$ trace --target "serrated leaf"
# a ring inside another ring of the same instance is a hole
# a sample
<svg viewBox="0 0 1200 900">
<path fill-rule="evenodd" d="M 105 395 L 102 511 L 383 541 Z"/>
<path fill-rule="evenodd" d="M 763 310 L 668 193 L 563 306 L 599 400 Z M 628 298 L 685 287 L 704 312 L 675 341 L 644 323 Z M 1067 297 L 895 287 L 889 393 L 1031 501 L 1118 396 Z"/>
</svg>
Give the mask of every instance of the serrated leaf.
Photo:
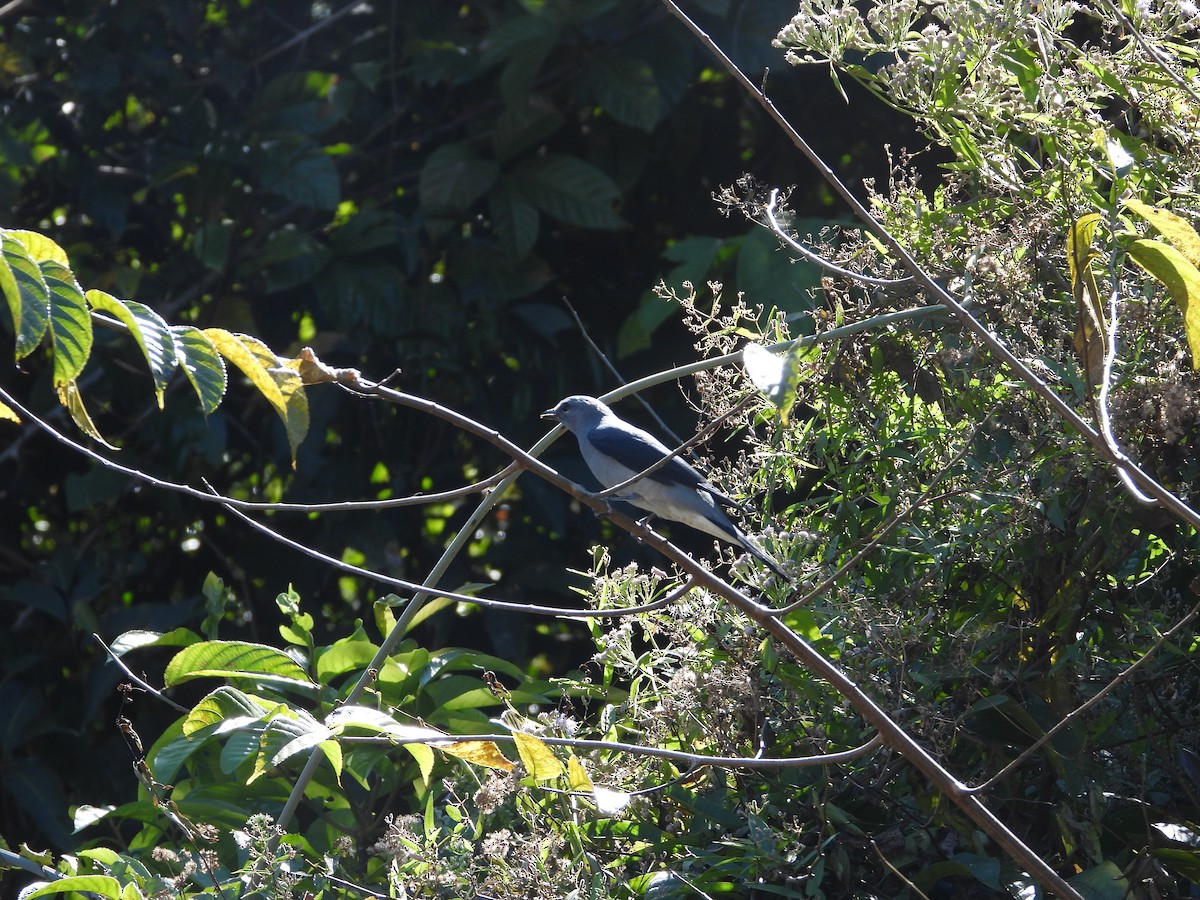
<svg viewBox="0 0 1200 900">
<path fill-rule="evenodd" d="M 318 209 L 331 210 L 336 208 L 341 199 L 340 180 L 332 158 L 308 138 L 299 138 L 280 141 L 269 141 L 262 144 L 263 155 L 259 170 L 263 188 L 293 203 Z"/>
<path fill-rule="evenodd" d="M 200 402 L 202 411 L 206 416 L 217 409 L 227 389 L 227 373 L 224 361 L 213 345 L 198 328 L 187 325 L 170 326 L 176 360 L 191 384 Z"/>
<path fill-rule="evenodd" d="M 493 229 L 505 250 L 517 259 L 526 256 L 535 245 L 539 232 L 540 216 L 536 208 L 511 189 L 503 180 L 496 188 L 489 193 L 488 199 Z"/>
<path fill-rule="evenodd" d="M 1101 219 L 1099 213 L 1089 213 L 1075 220 L 1068 231 L 1067 242 L 1067 253 L 1070 282 L 1076 307 L 1076 328 L 1074 336 L 1074 347 L 1089 385 L 1094 387 L 1099 383 L 1107 350 L 1107 319 L 1092 266 L 1093 255 L 1092 246 L 1095 231 Z"/>
<path fill-rule="evenodd" d="M 9 230 L 5 232 L 24 246 L 32 259 L 40 265 L 44 261 L 54 261 L 65 267 L 69 267 L 69 259 L 65 250 L 49 237 L 37 232 L 26 230 Z"/>
<path fill-rule="evenodd" d="M 76 425 L 82 432 L 111 450 L 120 449 L 106 441 L 95 426 L 84 404 L 76 382 L 72 381 L 64 385 L 58 386 L 57 391 L 60 402 L 68 411 Z"/>
<path fill-rule="evenodd" d="M 482 159 L 466 143 L 455 143 L 441 146 L 430 154 L 421 169 L 418 187 L 421 207 L 428 217 L 465 211 L 494 184 L 499 172 L 499 166 L 495 161 Z"/>
<path fill-rule="evenodd" d="M 192 708 L 182 724 L 182 732 L 185 737 L 190 737 L 203 729 L 217 725 L 234 718 L 247 719 L 252 720 L 267 715 L 268 705 L 232 687 L 222 686 L 211 692 Z"/>
<path fill-rule="evenodd" d="M 86 364 L 93 345 L 92 324 L 86 300 L 70 269 L 56 260 L 50 259 L 38 262 L 50 294 L 50 330 L 53 350 L 54 384 L 59 386 L 76 380 Z"/>
<path fill-rule="evenodd" d="M 565 768 L 554 754 L 549 746 L 536 737 L 521 731 L 513 731 L 512 735 L 519 755 L 529 776 L 538 781 L 545 781 L 557 778 L 564 774 Z"/>
<path fill-rule="evenodd" d="M 164 390 L 177 363 L 175 348 L 175 342 L 168 325 L 153 309 L 135 301 L 124 301 L 102 291 L 93 289 L 86 292 L 85 297 L 92 309 L 107 313 L 123 323 L 143 353 L 152 377 L 157 404 L 160 409 L 164 408 Z"/>
<path fill-rule="evenodd" d="M 491 741 L 460 741 L 446 745 L 439 745 L 438 749 L 448 754 L 472 763 L 486 767 L 511 772 L 516 765 L 505 757 L 496 744 Z"/>
<path fill-rule="evenodd" d="M 1200 235 L 1186 219 L 1168 210 L 1151 206 L 1137 199 L 1125 200 L 1125 206 L 1144 219 L 1164 237 L 1195 267 L 1200 268 Z"/>
<path fill-rule="evenodd" d="M 313 685 L 306 673 L 290 656 L 270 646 L 238 641 L 207 641 L 186 647 L 172 658 L 164 673 L 164 684 L 169 687 L 195 678 L 206 677 L 236 678 L 241 677 L 307 686 Z"/>
<path fill-rule="evenodd" d="M 240 369 L 274 408 L 285 426 L 294 465 L 296 449 L 307 433 L 309 422 L 308 403 L 299 369 L 299 360 L 282 361 L 261 341 L 251 335 L 235 334 L 219 328 L 204 329 L 203 334 L 224 357 Z"/>
<path fill-rule="evenodd" d="M 1193 369 L 1200 369 L 1200 271 L 1175 247 L 1157 240 L 1140 239 L 1132 242 L 1127 251 L 1130 258 L 1163 285 L 1179 307 L 1184 319 L 1184 328 L 1192 355 Z"/>
<path fill-rule="evenodd" d="M 603 171 L 581 159 L 564 155 L 548 155 L 530 160 L 515 169 L 511 176 L 513 187 L 546 213 L 561 222 L 582 227 L 611 230 L 624 227 L 626 223 L 615 211 L 614 206 L 620 196 L 619 188 Z"/>
<path fill-rule="evenodd" d="M 21 360 L 36 348 L 49 327 L 51 298 L 40 267 L 30 255 L 24 244 L 13 236 L 13 232 L 0 231 L 0 287 L 6 296 L 16 335 L 15 360 Z"/>
<path fill-rule="evenodd" d="M 664 114 L 664 104 L 654 72 L 648 61 L 613 53 L 605 53 L 595 59 L 589 69 L 598 103 L 603 110 L 621 123 L 645 132 L 651 132 Z"/>
</svg>

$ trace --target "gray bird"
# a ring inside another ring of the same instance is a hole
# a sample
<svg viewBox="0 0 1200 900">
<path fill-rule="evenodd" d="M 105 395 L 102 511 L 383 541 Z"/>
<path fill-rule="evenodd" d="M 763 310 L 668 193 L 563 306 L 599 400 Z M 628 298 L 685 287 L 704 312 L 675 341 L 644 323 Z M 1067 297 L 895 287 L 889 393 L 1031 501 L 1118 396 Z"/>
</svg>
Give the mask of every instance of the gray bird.
<svg viewBox="0 0 1200 900">
<path fill-rule="evenodd" d="M 721 505 L 735 508 L 741 506 L 707 482 L 699 472 L 677 455 L 653 473 L 629 486 L 621 496 L 615 497 L 665 519 L 679 522 L 742 548 L 785 580 L 790 580 L 777 563 L 752 543 L 721 509 Z M 553 419 L 575 434 L 584 460 L 598 481 L 607 488 L 623 483 L 668 456 L 671 451 L 651 434 L 622 420 L 606 404 L 592 397 L 576 395 L 564 399 L 553 408 L 542 413 L 542 418 Z"/>
</svg>

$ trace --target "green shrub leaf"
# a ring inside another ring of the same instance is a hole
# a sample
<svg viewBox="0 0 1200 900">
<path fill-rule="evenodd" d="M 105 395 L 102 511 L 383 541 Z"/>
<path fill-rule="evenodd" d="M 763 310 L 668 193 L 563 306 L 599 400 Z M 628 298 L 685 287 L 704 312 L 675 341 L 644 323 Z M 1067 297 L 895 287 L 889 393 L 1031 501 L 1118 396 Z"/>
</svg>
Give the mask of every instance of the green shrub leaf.
<svg viewBox="0 0 1200 900">
<path fill-rule="evenodd" d="M 305 672 L 290 656 L 274 648 L 265 645 L 235 641 L 209 641 L 191 645 L 183 649 L 169 663 L 164 674 L 164 684 L 169 687 L 199 677 L 248 678 L 308 686 L 312 684 Z"/>
</svg>

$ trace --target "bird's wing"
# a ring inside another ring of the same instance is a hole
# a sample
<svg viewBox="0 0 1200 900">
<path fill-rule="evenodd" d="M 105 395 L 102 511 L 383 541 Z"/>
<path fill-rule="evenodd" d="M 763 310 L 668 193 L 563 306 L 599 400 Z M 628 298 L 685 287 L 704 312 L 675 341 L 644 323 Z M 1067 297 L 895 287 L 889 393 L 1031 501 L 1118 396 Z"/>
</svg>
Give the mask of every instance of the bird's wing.
<svg viewBox="0 0 1200 900">
<path fill-rule="evenodd" d="M 643 471 L 658 462 L 671 451 L 649 434 L 638 429 L 602 424 L 591 430 L 588 437 L 597 451 L 612 458 L 635 473 Z M 669 485 L 682 484 L 706 490 L 710 489 L 705 480 L 693 467 L 678 457 L 674 457 L 664 466 L 649 476 L 649 480 Z"/>
</svg>

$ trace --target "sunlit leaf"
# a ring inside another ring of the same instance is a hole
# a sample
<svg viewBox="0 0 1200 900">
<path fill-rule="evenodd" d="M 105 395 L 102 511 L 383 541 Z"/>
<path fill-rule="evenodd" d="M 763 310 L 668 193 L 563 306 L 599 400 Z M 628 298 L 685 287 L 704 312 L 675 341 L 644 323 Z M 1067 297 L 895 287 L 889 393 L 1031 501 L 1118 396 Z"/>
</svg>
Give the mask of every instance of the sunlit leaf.
<svg viewBox="0 0 1200 900">
<path fill-rule="evenodd" d="M 435 753 L 428 745 L 419 743 L 408 743 L 403 745 L 404 749 L 412 755 L 417 764 L 423 780 L 426 785 L 429 783 L 435 761 Z"/>
<path fill-rule="evenodd" d="M 0 420 L 5 420 L 20 424 L 21 420 L 17 413 L 6 404 L 0 401 Z"/>
<path fill-rule="evenodd" d="M 49 327 L 51 298 L 40 267 L 30 255 L 24 244 L 14 237 L 12 232 L 0 231 L 0 286 L 7 300 L 16 335 L 15 358 L 20 361 L 37 347 Z"/>
<path fill-rule="evenodd" d="M 21 892 L 19 900 L 35 900 L 39 897 L 64 893 L 87 893 L 115 900 L 121 900 L 121 887 L 117 879 L 106 875 L 80 875 L 66 877 L 53 882 L 43 884 L 32 891 L 27 889 Z"/>
<path fill-rule="evenodd" d="M 124 301 L 102 291 L 93 289 L 86 292 L 87 301 L 93 309 L 109 314 L 124 324 L 142 352 L 147 362 L 152 377 L 156 399 L 160 410 L 164 405 L 164 390 L 176 364 L 175 342 L 168 325 L 153 309 L 135 301 Z"/>
<path fill-rule="evenodd" d="M 800 373 L 799 355 L 792 352 L 781 354 L 774 353 L 758 343 L 748 343 L 743 349 L 743 362 L 748 376 L 755 386 L 779 412 L 781 424 L 786 427 L 797 396 L 796 390 Z"/>
<path fill-rule="evenodd" d="M 1132 198 L 1125 201 L 1125 206 L 1141 217 L 1151 225 L 1165 238 L 1194 266 L 1200 269 L 1200 235 L 1186 219 L 1168 210 L 1151 206 L 1137 199 Z"/>
<path fill-rule="evenodd" d="M 573 753 L 568 759 L 567 771 L 568 775 L 568 790 L 582 792 L 592 792 L 593 784 L 586 770 L 578 758 Z"/>
<path fill-rule="evenodd" d="M 1094 386 L 1099 383 L 1107 346 L 1107 326 L 1104 308 L 1092 268 L 1093 253 L 1092 246 L 1095 231 L 1101 219 L 1099 213 L 1089 213 L 1075 220 L 1068 232 L 1067 249 L 1069 276 L 1076 307 L 1077 318 L 1074 346 L 1089 385 Z"/>
<path fill-rule="evenodd" d="M 616 815 L 626 808 L 632 799 L 632 794 L 601 787 L 597 787 L 593 789 L 593 799 L 599 812 L 604 815 L 611 816 Z"/>
<path fill-rule="evenodd" d="M 93 422 L 84 404 L 76 382 L 72 381 L 58 387 L 57 391 L 60 403 L 67 409 L 77 427 L 84 433 L 109 449 L 118 450 L 119 448 L 105 440 Z"/>
<path fill-rule="evenodd" d="M 281 651 L 266 645 L 235 641 L 207 641 L 186 647 L 171 660 L 164 673 L 164 685 L 170 686 L 201 677 L 241 677 L 309 686 L 312 682 L 302 668 L 289 656 Z"/>
<path fill-rule="evenodd" d="M 505 757 L 496 744 L 491 741 L 474 741 L 468 740 L 445 745 L 439 745 L 438 749 L 448 754 L 472 763 L 491 768 L 510 772 L 516 765 Z"/>
<path fill-rule="evenodd" d="M 446 733 L 429 727 L 402 724 L 387 713 L 369 707 L 349 705 L 334 709 L 325 719 L 325 724 L 336 734 L 342 734 L 347 728 L 357 728 L 382 734 L 398 742 L 424 742 L 444 740 L 450 737 Z"/>
<path fill-rule="evenodd" d="M 90 355 L 94 340 L 91 319 L 86 300 L 70 269 L 56 260 L 42 260 L 39 264 L 51 297 L 50 329 L 53 352 L 54 378 L 56 386 L 75 381 L 82 371 Z"/>
<path fill-rule="evenodd" d="M 227 390 L 227 373 L 224 361 L 211 342 L 199 329 L 185 324 L 170 327 L 176 359 L 197 394 L 203 412 L 206 416 L 217 409 Z"/>
<path fill-rule="evenodd" d="M 1183 315 L 1185 332 L 1192 355 L 1193 369 L 1200 369 L 1200 271 L 1175 247 L 1157 240 L 1140 239 L 1132 242 L 1127 249 L 1129 257 L 1163 285 L 1175 301 Z"/>
<path fill-rule="evenodd" d="M 545 781 L 560 777 L 564 774 L 565 768 L 553 753 L 550 747 L 539 739 L 523 731 L 513 731 L 512 735 L 519 755 L 528 774 L 537 781 Z"/>
<path fill-rule="evenodd" d="M 233 718 L 246 719 L 256 719 L 265 716 L 270 706 L 275 704 L 268 704 L 230 686 L 222 686 L 213 691 L 196 704 L 182 722 L 182 733 L 189 737 L 206 728 L 218 725 Z"/>
</svg>

